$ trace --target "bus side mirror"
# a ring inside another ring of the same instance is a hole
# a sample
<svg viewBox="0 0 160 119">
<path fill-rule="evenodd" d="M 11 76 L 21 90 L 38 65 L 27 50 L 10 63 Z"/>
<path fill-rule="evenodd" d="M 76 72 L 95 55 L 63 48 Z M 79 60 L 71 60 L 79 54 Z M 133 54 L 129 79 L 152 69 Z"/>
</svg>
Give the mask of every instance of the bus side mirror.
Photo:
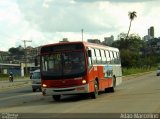
<svg viewBox="0 0 160 119">
<path fill-rule="evenodd" d="M 91 57 L 91 50 L 88 50 L 88 57 Z"/>
</svg>

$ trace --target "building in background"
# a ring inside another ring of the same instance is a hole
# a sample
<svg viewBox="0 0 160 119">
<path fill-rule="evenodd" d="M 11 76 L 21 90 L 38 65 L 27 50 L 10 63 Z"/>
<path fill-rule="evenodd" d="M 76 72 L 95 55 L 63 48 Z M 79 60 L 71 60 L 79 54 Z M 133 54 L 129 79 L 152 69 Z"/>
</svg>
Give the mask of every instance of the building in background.
<svg viewBox="0 0 160 119">
<path fill-rule="evenodd" d="M 9 63 L 10 62 L 9 58 L 10 59 L 9 53 L 5 51 L 0 51 L 0 63 Z"/>
<path fill-rule="evenodd" d="M 94 43 L 101 44 L 101 41 L 98 39 L 88 39 L 87 41 L 91 43 Z"/>
<path fill-rule="evenodd" d="M 112 35 L 109 37 L 104 37 L 104 41 L 102 43 L 105 45 L 111 46 L 114 41 L 114 36 Z"/>
<path fill-rule="evenodd" d="M 33 68 L 38 68 L 38 66 L 35 66 L 35 56 L 36 58 L 39 54 L 41 47 L 41 46 L 33 48 L 34 47 L 29 46 L 27 47 L 26 48 L 26 57 L 25 54 L 21 55 L 16 52 L 13 54 L 12 55 L 9 51 L 3 52 L 5 51 L 0 51 L 0 74 L 9 74 L 9 72 L 13 72 L 16 77 L 16 75 L 19 76 L 24 76 L 24 74 L 29 74 L 30 70 L 35 69 Z M 27 67 L 27 72 L 24 71 L 25 67 Z M 22 47 L 18 47 L 18 49 L 20 48 Z M 21 49 L 24 50 L 24 48 Z M 38 63 L 40 63 L 39 60 Z M 26 64 L 28 65 L 25 65 Z"/>
<path fill-rule="evenodd" d="M 144 42 L 147 42 L 149 40 L 149 36 L 147 35 L 146 34 L 143 38 Z"/>
<path fill-rule="evenodd" d="M 154 27 L 152 26 L 148 29 L 148 33 L 149 39 L 153 39 L 154 37 Z"/>
<path fill-rule="evenodd" d="M 62 41 L 58 41 L 61 42 L 69 42 L 68 38 L 63 38 Z"/>
<path fill-rule="evenodd" d="M 148 30 L 148 34 L 143 37 L 143 40 L 146 42 L 150 41 L 150 40 L 155 38 L 154 35 L 154 27 L 152 25 Z"/>
</svg>

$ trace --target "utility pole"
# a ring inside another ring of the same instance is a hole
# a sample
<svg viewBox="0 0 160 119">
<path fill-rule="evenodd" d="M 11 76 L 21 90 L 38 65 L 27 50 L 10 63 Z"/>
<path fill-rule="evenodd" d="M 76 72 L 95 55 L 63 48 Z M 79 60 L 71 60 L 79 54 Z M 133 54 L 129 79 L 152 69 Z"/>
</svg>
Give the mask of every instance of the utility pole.
<svg viewBox="0 0 160 119">
<path fill-rule="evenodd" d="M 83 40 L 83 28 L 82 30 L 82 42 Z"/>
<path fill-rule="evenodd" d="M 27 53 L 26 46 L 26 42 L 32 42 L 32 40 L 22 40 L 24 43 L 25 55 L 25 70 L 26 76 L 28 74 L 27 67 Z"/>
</svg>

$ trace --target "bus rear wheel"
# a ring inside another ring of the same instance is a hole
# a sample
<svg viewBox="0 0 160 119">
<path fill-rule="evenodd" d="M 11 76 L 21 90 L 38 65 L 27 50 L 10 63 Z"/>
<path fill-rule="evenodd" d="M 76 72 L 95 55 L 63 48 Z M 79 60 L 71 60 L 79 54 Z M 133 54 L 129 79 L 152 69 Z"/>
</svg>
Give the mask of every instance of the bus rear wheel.
<svg viewBox="0 0 160 119">
<path fill-rule="evenodd" d="M 56 101 L 60 101 L 61 95 L 53 95 L 52 98 Z"/>
<path fill-rule="evenodd" d="M 98 85 L 97 81 L 95 81 L 94 86 L 94 92 L 91 92 L 91 97 L 92 99 L 96 99 L 98 96 Z"/>
</svg>

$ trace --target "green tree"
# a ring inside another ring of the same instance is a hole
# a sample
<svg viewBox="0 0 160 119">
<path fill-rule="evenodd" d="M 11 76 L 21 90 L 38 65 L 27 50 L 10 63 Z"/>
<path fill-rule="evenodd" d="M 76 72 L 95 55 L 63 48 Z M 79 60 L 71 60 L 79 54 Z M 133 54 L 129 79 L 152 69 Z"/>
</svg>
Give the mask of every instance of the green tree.
<svg viewBox="0 0 160 119">
<path fill-rule="evenodd" d="M 124 37 L 124 35 L 122 32 L 119 36 L 120 40 L 115 41 L 112 45 L 114 47 L 115 47 L 119 48 L 121 56 L 121 62 L 123 67 L 128 67 L 126 68 L 135 67 L 139 66 L 139 65 L 141 61 L 141 50 L 144 44 L 144 42 L 143 42 L 138 34 L 130 34 L 128 38 L 129 39 L 124 39 L 123 35 Z M 121 36 L 122 34 L 122 38 Z"/>
<path fill-rule="evenodd" d="M 24 48 L 20 46 L 15 48 L 13 47 L 8 50 L 10 54 L 10 55 L 15 57 L 15 59 L 19 59 L 19 58 L 24 56 L 25 52 Z"/>
<path fill-rule="evenodd" d="M 18 49 L 13 47 L 8 50 L 11 55 L 16 55 L 18 51 Z"/>
<path fill-rule="evenodd" d="M 121 51 L 120 49 L 120 53 L 121 57 L 120 55 L 121 59 L 121 62 L 123 67 L 127 67 L 127 69 L 132 66 L 131 64 L 132 58 L 133 60 L 132 56 L 132 52 L 130 50 L 126 49 L 122 49 Z"/>
<path fill-rule="evenodd" d="M 130 21 L 128 32 L 126 38 L 127 39 L 130 31 L 132 22 L 135 18 L 136 16 L 137 18 L 136 12 L 134 10 L 133 12 L 129 12 L 128 14 Z"/>
<path fill-rule="evenodd" d="M 114 47 L 116 47 L 120 49 L 120 50 L 123 49 L 128 49 L 134 51 L 139 52 L 142 47 L 144 44 L 144 42 L 143 42 L 138 34 L 130 34 L 127 40 L 126 38 L 125 40 L 124 35 L 123 33 L 122 33 L 118 36 L 119 38 L 119 40 L 114 41 L 112 45 Z M 122 38 L 121 36 L 122 34 Z"/>
</svg>

